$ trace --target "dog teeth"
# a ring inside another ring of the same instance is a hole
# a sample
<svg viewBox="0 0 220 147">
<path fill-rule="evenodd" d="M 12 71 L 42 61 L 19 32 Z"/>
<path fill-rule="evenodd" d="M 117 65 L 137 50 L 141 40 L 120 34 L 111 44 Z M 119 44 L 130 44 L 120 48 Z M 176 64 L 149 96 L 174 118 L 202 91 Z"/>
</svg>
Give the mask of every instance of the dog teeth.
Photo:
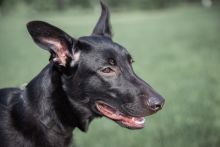
<svg viewBox="0 0 220 147">
<path fill-rule="evenodd" d="M 145 122 L 145 118 L 144 117 L 138 118 L 132 117 L 132 121 L 133 121 L 137 124 L 144 124 Z"/>
</svg>

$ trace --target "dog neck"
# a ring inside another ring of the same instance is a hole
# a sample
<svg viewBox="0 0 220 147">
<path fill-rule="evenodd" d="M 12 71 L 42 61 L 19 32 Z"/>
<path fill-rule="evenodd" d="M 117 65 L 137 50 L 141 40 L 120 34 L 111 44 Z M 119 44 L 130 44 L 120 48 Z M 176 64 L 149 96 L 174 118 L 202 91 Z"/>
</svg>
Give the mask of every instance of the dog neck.
<svg viewBox="0 0 220 147">
<path fill-rule="evenodd" d="M 32 80 L 27 86 L 25 90 L 27 102 L 31 110 L 35 112 L 37 117 L 43 125 L 47 127 L 48 129 L 52 129 L 60 133 L 68 131 L 68 132 L 72 132 L 75 127 L 77 127 L 83 131 L 87 131 L 89 123 L 92 119 L 91 115 L 84 115 L 87 110 L 80 105 L 76 102 L 73 102 L 75 98 L 71 98 L 71 102 L 63 89 L 62 85 L 63 85 L 61 78 L 62 74 L 51 62 L 43 69 L 41 73 Z"/>
</svg>

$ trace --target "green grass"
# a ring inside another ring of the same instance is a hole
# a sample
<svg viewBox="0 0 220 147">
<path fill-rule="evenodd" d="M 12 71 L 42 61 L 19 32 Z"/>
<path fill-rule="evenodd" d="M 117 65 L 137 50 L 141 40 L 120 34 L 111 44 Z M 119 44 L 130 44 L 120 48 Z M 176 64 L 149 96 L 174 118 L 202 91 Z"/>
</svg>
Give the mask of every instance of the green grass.
<svg viewBox="0 0 220 147">
<path fill-rule="evenodd" d="M 127 47 L 135 59 L 134 68 L 137 74 L 144 79 L 162 94 L 166 99 L 166 103 L 164 109 L 157 114 L 147 118 L 145 129 L 132 131 L 120 127 L 116 124 L 104 118 L 93 121 L 90 126 L 88 133 L 83 133 L 76 129 L 74 138 L 76 146 L 81 147 L 89 146 L 92 147 L 121 147 L 123 146 L 130 147 L 217 147 L 220 143 L 220 37 L 220 15 L 218 8 L 208 9 L 202 8 L 198 6 L 184 6 L 160 11 L 117 13 L 113 13 L 112 18 L 113 28 L 115 33 L 114 40 Z M 99 11 L 67 11 L 62 13 L 38 14 L 31 11 L 27 13 L 15 13 L 0 18 L 0 87 L 19 86 L 31 80 L 47 64 L 49 54 L 37 47 L 32 41 L 26 30 L 25 25 L 28 21 L 35 19 L 45 20 L 62 28 L 73 36 L 77 37 L 89 34 L 97 19 Z"/>
</svg>

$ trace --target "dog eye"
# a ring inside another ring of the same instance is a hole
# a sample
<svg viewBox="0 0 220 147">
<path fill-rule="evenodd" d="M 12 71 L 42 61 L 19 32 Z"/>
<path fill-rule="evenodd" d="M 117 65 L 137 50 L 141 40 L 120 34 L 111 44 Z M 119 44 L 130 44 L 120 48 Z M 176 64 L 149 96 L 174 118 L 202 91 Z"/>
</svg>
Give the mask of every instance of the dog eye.
<svg viewBox="0 0 220 147">
<path fill-rule="evenodd" d="M 129 63 L 130 64 L 134 63 L 134 61 L 131 55 L 129 54 L 127 57 L 127 59 Z"/>
<path fill-rule="evenodd" d="M 116 61 L 113 59 L 111 57 L 108 61 L 110 65 L 115 66 L 116 65 Z"/>
<path fill-rule="evenodd" d="M 103 69 L 100 71 L 104 73 L 108 73 L 115 72 L 109 67 L 107 67 Z"/>
<path fill-rule="evenodd" d="M 135 62 L 132 58 L 130 59 L 129 60 L 130 65 L 131 64 Z"/>
</svg>

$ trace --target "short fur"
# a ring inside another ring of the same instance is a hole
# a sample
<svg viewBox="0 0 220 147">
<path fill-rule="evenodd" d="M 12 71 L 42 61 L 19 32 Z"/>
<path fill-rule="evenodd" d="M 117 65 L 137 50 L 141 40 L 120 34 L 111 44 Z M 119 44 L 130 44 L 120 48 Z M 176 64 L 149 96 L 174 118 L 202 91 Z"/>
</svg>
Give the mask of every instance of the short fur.
<svg viewBox="0 0 220 147">
<path fill-rule="evenodd" d="M 0 147 L 66 147 L 70 145 L 72 137 L 72 131 L 77 127 L 84 132 L 87 131 L 89 124 L 94 118 L 104 116 L 96 108 L 96 102 L 101 100 L 113 106 L 125 114 L 131 116 L 146 116 L 152 114 L 161 109 L 164 103 L 164 99 L 147 84 L 134 73 L 131 65 L 132 59 L 127 50 L 120 45 L 112 41 L 112 36 L 110 22 L 109 18 L 110 14 L 106 5 L 101 2 L 102 9 L 102 13 L 93 31 L 92 35 L 82 37 L 75 39 L 61 30 L 45 22 L 39 21 L 33 21 L 27 24 L 28 30 L 33 39 L 38 45 L 51 53 L 50 62 L 34 79 L 30 81 L 24 89 L 16 88 L 5 88 L 0 90 Z"/>
</svg>

